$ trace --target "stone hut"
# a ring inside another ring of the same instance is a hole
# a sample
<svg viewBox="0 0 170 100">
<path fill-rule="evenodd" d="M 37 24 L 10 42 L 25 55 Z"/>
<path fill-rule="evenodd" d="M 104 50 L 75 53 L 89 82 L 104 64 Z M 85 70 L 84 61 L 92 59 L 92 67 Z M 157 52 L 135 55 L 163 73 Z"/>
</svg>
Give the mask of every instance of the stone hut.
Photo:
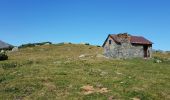
<svg viewBox="0 0 170 100">
<path fill-rule="evenodd" d="M 104 54 L 108 57 L 119 58 L 130 58 L 135 57 L 146 58 L 150 58 L 152 55 L 152 45 L 153 43 L 145 38 L 141 36 L 133 36 L 127 33 L 122 33 L 118 34 L 109 34 L 103 45 L 104 50 Z"/>
</svg>

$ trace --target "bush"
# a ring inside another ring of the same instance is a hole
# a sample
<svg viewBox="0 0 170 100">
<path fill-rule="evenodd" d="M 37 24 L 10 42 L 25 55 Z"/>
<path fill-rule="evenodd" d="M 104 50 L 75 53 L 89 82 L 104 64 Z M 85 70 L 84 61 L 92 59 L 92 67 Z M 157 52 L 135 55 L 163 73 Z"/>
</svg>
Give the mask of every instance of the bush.
<svg viewBox="0 0 170 100">
<path fill-rule="evenodd" d="M 43 42 L 39 43 L 32 43 L 24 44 L 18 47 L 20 48 L 33 47 L 35 47 L 37 45 L 43 45 L 48 44 L 52 44 L 52 42 Z"/>
<path fill-rule="evenodd" d="M 27 43 L 29 44 L 24 44 L 18 47 L 20 48 L 33 47 L 35 46 L 35 44 Z"/>
<path fill-rule="evenodd" d="M 5 52 L 1 52 L 0 55 L 0 61 L 5 60 L 9 59 L 8 58 L 7 54 Z"/>
<path fill-rule="evenodd" d="M 85 43 L 85 45 L 91 45 L 89 43 Z"/>
</svg>

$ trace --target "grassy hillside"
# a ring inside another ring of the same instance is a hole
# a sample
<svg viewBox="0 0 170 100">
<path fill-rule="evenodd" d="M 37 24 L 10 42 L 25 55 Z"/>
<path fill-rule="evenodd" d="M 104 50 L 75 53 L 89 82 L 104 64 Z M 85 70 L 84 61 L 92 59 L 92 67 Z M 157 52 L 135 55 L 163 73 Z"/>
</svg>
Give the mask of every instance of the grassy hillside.
<svg viewBox="0 0 170 100">
<path fill-rule="evenodd" d="M 103 57 L 98 57 L 97 58 L 98 54 L 102 54 L 103 49 L 99 47 L 83 45 L 66 44 L 62 45 L 46 45 L 33 47 L 23 48 L 16 52 L 8 53 L 10 59 L 6 61 L 0 61 L 0 100 L 13 99 L 21 99 L 25 100 L 34 99 L 45 100 L 49 99 L 66 100 L 106 100 L 110 99 L 127 100 L 166 100 L 170 99 L 170 63 L 169 61 L 170 55 L 157 54 L 153 55 L 161 59 L 166 59 L 161 63 L 157 63 L 153 60 L 135 59 L 121 60 L 111 59 L 107 59 Z M 92 88 L 92 90 L 85 90 L 81 88 L 84 86 L 88 86 Z M 107 91 L 100 92 L 96 90 L 102 89 L 104 87 Z"/>
</svg>

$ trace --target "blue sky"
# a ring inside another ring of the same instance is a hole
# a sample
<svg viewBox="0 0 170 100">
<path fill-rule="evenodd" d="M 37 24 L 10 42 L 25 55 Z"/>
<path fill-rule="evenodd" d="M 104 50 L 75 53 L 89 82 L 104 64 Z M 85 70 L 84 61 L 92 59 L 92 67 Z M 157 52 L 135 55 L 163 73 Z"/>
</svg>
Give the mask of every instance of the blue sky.
<svg viewBox="0 0 170 100">
<path fill-rule="evenodd" d="M 149 39 L 154 43 L 153 48 L 156 49 L 166 50 L 170 50 L 170 45 L 168 44 L 170 39 L 170 4 L 170 0 L 0 0 L 0 39 L 11 44 L 16 45 L 20 45 L 26 43 L 49 41 L 56 43 L 61 42 L 74 42 L 72 43 L 88 42 L 91 44 L 102 45 L 108 34 L 116 33 L 127 32 L 133 35 L 138 35 L 143 36 Z"/>
</svg>

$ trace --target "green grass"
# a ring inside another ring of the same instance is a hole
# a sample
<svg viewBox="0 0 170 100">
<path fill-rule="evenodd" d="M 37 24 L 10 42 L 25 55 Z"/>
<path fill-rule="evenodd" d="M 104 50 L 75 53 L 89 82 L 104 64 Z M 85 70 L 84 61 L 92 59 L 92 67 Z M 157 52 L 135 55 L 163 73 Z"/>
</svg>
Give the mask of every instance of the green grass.
<svg viewBox="0 0 170 100">
<path fill-rule="evenodd" d="M 85 45 L 65 44 L 60 45 L 48 45 L 32 47 L 25 48 L 21 49 L 17 52 L 8 53 L 10 59 L 5 61 L 0 61 L 0 100 L 15 99 L 19 99 L 30 100 L 34 99 L 43 100 L 51 99 L 64 100 L 108 100 L 109 97 L 113 96 L 113 98 L 121 100 L 130 100 L 133 98 L 139 98 L 142 100 L 166 100 L 170 99 L 170 65 L 169 60 L 161 63 L 154 63 L 154 60 L 150 59 L 151 60 L 138 59 L 140 58 L 133 59 L 121 60 L 115 59 L 97 58 L 96 55 L 98 54 L 102 54 L 103 50 L 101 47 L 89 46 Z M 110 91 L 107 93 L 95 93 L 88 95 L 84 95 L 82 92 L 81 87 L 86 85 L 91 85 L 95 87 L 101 86 L 109 89 Z M 154 54 L 154 56 L 164 59 L 169 59 L 170 55 L 162 56 L 164 54 Z M 88 55 L 82 58 L 78 58 L 82 54 Z"/>
</svg>

